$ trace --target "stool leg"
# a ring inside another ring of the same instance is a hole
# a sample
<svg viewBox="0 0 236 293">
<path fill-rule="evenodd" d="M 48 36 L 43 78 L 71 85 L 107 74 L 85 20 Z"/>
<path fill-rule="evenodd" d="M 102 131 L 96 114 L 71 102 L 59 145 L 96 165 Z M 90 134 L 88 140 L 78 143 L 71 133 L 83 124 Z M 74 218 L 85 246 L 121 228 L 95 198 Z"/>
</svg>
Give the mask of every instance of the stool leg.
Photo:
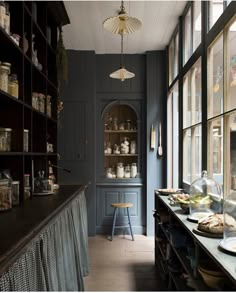
<svg viewBox="0 0 236 293">
<path fill-rule="evenodd" d="M 113 219 L 112 231 L 111 240 L 112 241 L 114 234 L 116 220 L 117 212 L 117 208 L 114 208 Z"/>
<path fill-rule="evenodd" d="M 134 241 L 134 238 L 131 224 L 130 216 L 129 212 L 129 208 L 127 206 L 127 211 L 129 223 L 130 230 L 132 238 L 132 241 Z"/>
</svg>

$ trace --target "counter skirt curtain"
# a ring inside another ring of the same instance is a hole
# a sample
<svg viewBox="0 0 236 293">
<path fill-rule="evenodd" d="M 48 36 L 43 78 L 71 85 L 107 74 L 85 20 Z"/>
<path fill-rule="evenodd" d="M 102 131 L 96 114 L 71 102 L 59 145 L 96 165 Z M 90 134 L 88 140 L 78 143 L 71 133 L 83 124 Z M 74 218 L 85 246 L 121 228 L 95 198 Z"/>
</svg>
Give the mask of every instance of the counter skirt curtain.
<svg viewBox="0 0 236 293">
<path fill-rule="evenodd" d="M 58 214 L 42 232 L 28 245 L 26 249 L 13 265 L 0 277 L 0 291 L 84 291 L 83 276 L 87 275 L 89 270 L 88 251 L 87 216 L 86 200 L 84 190 L 62 211 Z"/>
</svg>

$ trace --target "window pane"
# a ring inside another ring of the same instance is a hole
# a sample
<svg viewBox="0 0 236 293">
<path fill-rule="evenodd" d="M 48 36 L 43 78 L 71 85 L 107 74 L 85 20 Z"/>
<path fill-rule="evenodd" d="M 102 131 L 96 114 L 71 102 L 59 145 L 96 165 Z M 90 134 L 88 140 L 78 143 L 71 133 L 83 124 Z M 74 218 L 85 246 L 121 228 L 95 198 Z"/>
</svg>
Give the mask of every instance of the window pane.
<svg viewBox="0 0 236 293">
<path fill-rule="evenodd" d="M 193 52 L 194 52 L 201 42 L 201 1 L 196 1 L 192 4 L 194 4 L 193 11 L 194 11 L 193 18 Z"/>
<path fill-rule="evenodd" d="M 227 101 L 227 110 L 230 110 L 236 108 L 236 98 L 235 100 L 236 92 L 236 20 L 229 28 L 228 36 L 229 44 L 229 56 L 228 65 L 229 69 L 228 74 L 228 84 L 227 82 L 228 89 L 227 94 L 228 92 Z"/>
<path fill-rule="evenodd" d="M 169 86 L 173 81 L 173 75 L 174 71 L 173 73 L 174 67 L 173 69 L 174 57 L 174 43 L 173 39 L 172 39 L 169 46 L 169 53 L 168 51 L 169 59 Z"/>
<path fill-rule="evenodd" d="M 221 185 L 222 188 L 223 184 L 223 118 L 219 118 L 219 119 L 209 121 L 208 124 L 208 169 L 209 175 Z"/>
<path fill-rule="evenodd" d="M 221 15 L 223 13 L 224 7 L 223 0 L 212 0 L 210 1 L 209 2 L 209 29 L 213 28 L 212 27 Z"/>
<path fill-rule="evenodd" d="M 179 99 L 178 92 L 178 84 L 176 84 L 171 92 L 168 97 L 168 118 L 167 122 L 168 136 L 168 154 L 167 158 L 168 162 L 168 186 L 171 186 L 175 188 L 178 188 L 179 184 L 178 179 L 179 181 L 179 125 L 179 112 L 178 97 Z"/>
<path fill-rule="evenodd" d="M 201 83 L 201 59 L 199 59 L 194 65 L 192 71 L 192 85 L 191 83 L 192 92 L 191 96 L 192 102 L 192 125 L 197 123 L 201 121 L 202 117 L 201 112 L 202 114 L 201 103 L 201 92 L 202 88 Z"/>
<path fill-rule="evenodd" d="M 226 151 L 226 156 L 227 156 L 226 160 L 228 161 L 230 165 L 226 167 L 229 171 L 230 170 L 228 178 L 227 186 L 225 194 L 230 194 L 234 191 L 235 193 L 236 189 L 236 111 L 229 116 L 229 120 L 227 121 L 226 119 L 227 130 L 227 134 L 230 136 L 226 138 L 228 141 L 228 145 L 227 143 L 228 148 Z"/>
<path fill-rule="evenodd" d="M 193 181 L 201 177 L 201 173 L 202 169 L 201 164 L 201 155 L 202 143 L 201 139 L 202 133 L 201 126 L 197 126 L 192 129 L 192 136 L 191 157 L 192 167 L 191 165 L 192 172 L 191 181 Z"/>
<path fill-rule="evenodd" d="M 194 65 L 189 72 L 185 75 L 184 79 L 183 92 L 183 127 L 185 128 L 190 126 L 196 124 L 201 121 L 201 115 L 202 111 L 201 106 L 201 59 L 199 59 Z"/>
<path fill-rule="evenodd" d="M 208 52 L 208 118 L 210 118 L 220 114 L 223 112 L 223 35 L 221 35 L 214 43 L 214 44 L 209 47 Z"/>
<path fill-rule="evenodd" d="M 188 129 L 183 131 L 183 181 L 188 184 L 191 184 L 191 129 Z"/>
<path fill-rule="evenodd" d="M 177 76 L 178 72 L 179 64 L 178 60 L 179 50 L 179 34 L 177 33 L 175 37 L 174 48 L 175 48 L 174 53 L 174 79 Z"/>
<path fill-rule="evenodd" d="M 184 19 L 184 63 L 186 63 L 189 59 L 191 55 L 191 9 L 189 9 Z"/>
</svg>

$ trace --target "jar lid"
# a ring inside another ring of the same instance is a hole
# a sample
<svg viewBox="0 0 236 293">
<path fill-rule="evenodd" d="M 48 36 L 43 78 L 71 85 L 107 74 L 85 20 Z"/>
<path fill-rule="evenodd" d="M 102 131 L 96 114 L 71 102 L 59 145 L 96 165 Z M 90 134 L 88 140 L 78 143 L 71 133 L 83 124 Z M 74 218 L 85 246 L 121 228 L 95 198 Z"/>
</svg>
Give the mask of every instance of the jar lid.
<svg viewBox="0 0 236 293">
<path fill-rule="evenodd" d="M 2 70 L 6 70 L 10 72 L 10 70 L 9 66 L 3 65 L 3 62 L 0 66 Z"/>
<path fill-rule="evenodd" d="M 13 182 L 11 183 L 16 185 L 20 183 L 19 181 L 11 181 Z"/>
<path fill-rule="evenodd" d="M 11 132 L 13 130 L 10 128 L 0 128 L 0 131 L 4 131 Z"/>
<path fill-rule="evenodd" d="M 27 129 L 23 129 L 25 130 L 23 131 L 28 133 L 30 131 Z"/>
<path fill-rule="evenodd" d="M 4 66 L 11 67 L 11 63 L 5 62 L 0 63 Z"/>
</svg>

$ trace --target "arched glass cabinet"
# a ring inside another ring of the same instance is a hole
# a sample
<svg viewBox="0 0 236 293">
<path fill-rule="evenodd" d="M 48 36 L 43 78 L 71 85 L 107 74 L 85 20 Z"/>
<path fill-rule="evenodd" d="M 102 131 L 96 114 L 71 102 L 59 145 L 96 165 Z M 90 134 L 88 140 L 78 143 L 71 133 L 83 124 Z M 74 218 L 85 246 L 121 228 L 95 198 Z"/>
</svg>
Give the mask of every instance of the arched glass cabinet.
<svg viewBox="0 0 236 293">
<path fill-rule="evenodd" d="M 130 105 L 124 104 L 115 104 L 105 109 L 103 118 L 104 124 L 104 172 L 106 178 L 119 179 L 127 179 L 136 178 L 140 176 L 139 172 L 140 168 L 139 152 L 140 150 L 139 145 L 139 141 L 138 116 L 135 110 Z"/>
</svg>

